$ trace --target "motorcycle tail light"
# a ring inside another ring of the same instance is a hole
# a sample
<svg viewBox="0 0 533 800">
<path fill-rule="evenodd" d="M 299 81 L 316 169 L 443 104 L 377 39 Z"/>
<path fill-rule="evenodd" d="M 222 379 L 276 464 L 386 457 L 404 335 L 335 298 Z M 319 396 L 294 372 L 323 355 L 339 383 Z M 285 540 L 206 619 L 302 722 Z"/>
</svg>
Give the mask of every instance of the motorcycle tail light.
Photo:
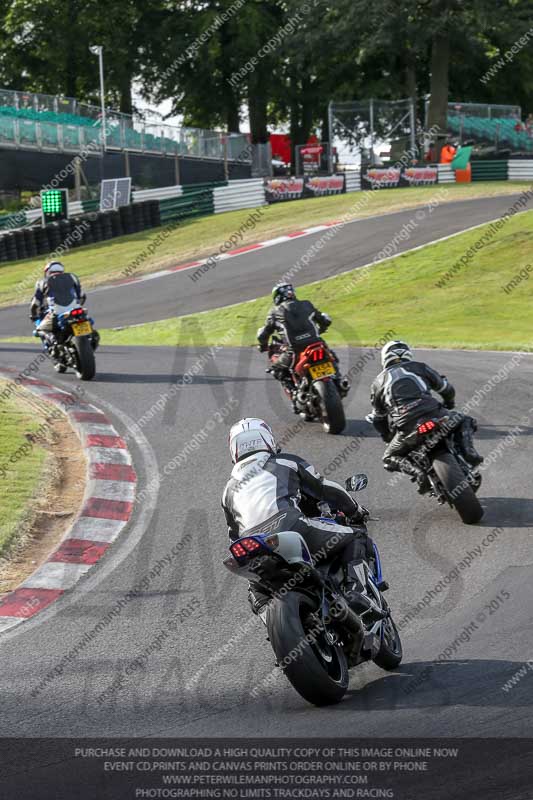
<svg viewBox="0 0 533 800">
<path fill-rule="evenodd" d="M 261 548 L 261 544 L 256 540 L 252 538 L 247 538 L 241 541 L 242 545 L 248 553 L 254 552 Z"/>
<path fill-rule="evenodd" d="M 324 359 L 324 349 L 322 348 L 318 348 L 313 351 L 312 356 L 312 360 L 315 361 L 320 361 Z"/>
<path fill-rule="evenodd" d="M 79 309 L 73 309 L 70 313 L 71 316 L 78 316 L 83 314 L 83 309 L 81 308 L 77 308 Z"/>
<path fill-rule="evenodd" d="M 232 552 L 233 556 L 237 558 L 241 558 L 246 555 L 246 551 L 239 542 L 234 544 L 230 546 L 230 551 Z"/>
<path fill-rule="evenodd" d="M 419 425 L 417 429 L 419 434 L 424 434 L 430 432 L 436 428 L 436 424 L 433 420 L 429 420 L 429 421 L 423 423 Z"/>
</svg>

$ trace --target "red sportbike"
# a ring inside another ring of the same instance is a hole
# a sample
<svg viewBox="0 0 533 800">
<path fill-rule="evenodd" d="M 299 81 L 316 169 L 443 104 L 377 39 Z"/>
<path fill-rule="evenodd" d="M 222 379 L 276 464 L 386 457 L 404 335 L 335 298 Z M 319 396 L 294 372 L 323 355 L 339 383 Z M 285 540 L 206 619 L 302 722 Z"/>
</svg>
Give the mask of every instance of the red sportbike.
<svg viewBox="0 0 533 800">
<path fill-rule="evenodd" d="M 340 378 L 336 364 L 336 357 L 322 339 L 308 346 L 300 353 L 295 356 L 295 362 L 291 368 L 290 378 L 282 379 L 282 384 L 287 395 L 291 399 L 294 411 L 310 421 L 315 420 L 321 421 L 325 432 L 332 434 L 341 433 L 345 427 L 346 422 L 342 399 L 348 392 L 350 385 L 346 379 Z M 266 371 L 272 373 L 277 377 L 276 363 L 286 348 L 282 340 L 278 336 L 273 336 L 267 353 L 272 366 Z"/>
</svg>

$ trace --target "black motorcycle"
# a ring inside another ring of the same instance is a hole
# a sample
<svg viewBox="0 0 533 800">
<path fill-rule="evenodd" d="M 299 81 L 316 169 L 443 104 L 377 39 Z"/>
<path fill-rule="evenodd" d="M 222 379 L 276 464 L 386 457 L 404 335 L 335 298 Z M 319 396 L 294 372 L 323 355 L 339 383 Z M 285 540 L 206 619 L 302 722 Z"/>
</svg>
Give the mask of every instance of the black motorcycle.
<svg viewBox="0 0 533 800">
<path fill-rule="evenodd" d="M 357 599 L 362 609 L 357 612 L 349 605 L 343 592 L 344 573 L 340 556 L 334 554 L 328 557 L 327 548 L 319 560 L 313 559 L 303 538 L 299 533 L 281 528 L 278 532 L 265 531 L 244 536 L 230 545 L 230 556 L 223 563 L 232 573 L 259 585 L 262 593 L 270 598 L 259 610 L 259 615 L 264 624 L 279 667 L 299 694 L 310 703 L 321 706 L 340 702 L 348 688 L 350 668 L 371 660 L 385 670 L 395 669 L 402 661 L 401 640 L 383 593 L 388 587 L 382 576 L 380 558 L 376 546 L 371 572 L 363 563 L 357 568 L 360 592 Z M 321 521 L 348 524 L 346 518 L 320 505 Z M 347 490 L 356 491 L 368 485 L 366 475 L 356 475 L 346 481 Z"/>
<path fill-rule="evenodd" d="M 482 519 L 484 511 L 476 495 L 482 480 L 479 470 L 468 463 L 457 442 L 457 437 L 464 419 L 462 414 L 452 411 L 446 416 L 420 420 L 412 433 L 405 439 L 405 443 L 412 447 L 408 457 L 425 471 L 430 486 L 429 495 L 435 497 L 440 504 L 447 503 L 458 512 L 463 522 L 467 524 L 475 524 Z M 372 414 L 367 419 L 371 421 Z"/>
<path fill-rule="evenodd" d="M 87 310 L 79 304 L 55 315 L 53 333 L 41 332 L 38 326 L 33 334 L 41 338 L 46 355 L 53 361 L 55 372 L 64 373 L 71 367 L 79 379 L 86 381 L 93 380 L 96 371 L 95 352 L 99 342 L 99 336 L 93 326 L 93 320 L 87 315 Z"/>
</svg>

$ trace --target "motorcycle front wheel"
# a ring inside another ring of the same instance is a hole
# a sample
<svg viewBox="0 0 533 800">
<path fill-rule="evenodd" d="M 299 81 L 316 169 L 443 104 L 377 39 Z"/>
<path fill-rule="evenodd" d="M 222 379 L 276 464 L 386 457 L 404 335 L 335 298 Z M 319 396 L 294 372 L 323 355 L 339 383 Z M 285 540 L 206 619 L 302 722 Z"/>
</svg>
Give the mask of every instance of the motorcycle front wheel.
<svg viewBox="0 0 533 800">
<path fill-rule="evenodd" d="M 284 597 L 275 599 L 269 604 L 267 622 L 269 638 L 279 665 L 294 688 L 308 702 L 317 706 L 331 705 L 340 702 L 348 689 L 349 677 L 346 657 L 341 646 L 330 642 L 324 629 L 317 624 L 317 618 L 312 614 L 313 608 L 310 598 L 297 592 L 290 592 Z"/>
<path fill-rule="evenodd" d="M 373 659 L 374 663 L 385 670 L 394 670 L 400 665 L 403 655 L 402 645 L 400 635 L 392 617 L 388 616 L 381 624 L 381 642 L 380 647 L 376 655 Z"/>
</svg>

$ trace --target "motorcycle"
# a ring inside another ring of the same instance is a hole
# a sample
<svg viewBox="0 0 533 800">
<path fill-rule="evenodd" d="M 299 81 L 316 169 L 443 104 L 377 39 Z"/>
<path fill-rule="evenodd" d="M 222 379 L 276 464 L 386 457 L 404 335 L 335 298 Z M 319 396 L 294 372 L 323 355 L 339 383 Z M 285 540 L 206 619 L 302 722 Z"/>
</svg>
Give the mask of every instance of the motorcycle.
<svg viewBox="0 0 533 800">
<path fill-rule="evenodd" d="M 279 666 L 294 688 L 306 701 L 317 706 L 339 703 L 348 689 L 349 670 L 360 664 L 371 660 L 385 670 L 394 670 L 402 661 L 402 646 L 400 636 L 382 592 L 389 588 L 382 575 L 379 553 L 374 544 L 374 569 L 367 574 L 363 564 L 357 568 L 360 585 L 366 605 L 359 614 L 348 604 L 342 588 L 344 574 L 340 555 L 325 556 L 315 564 L 303 536 L 294 531 L 281 529 L 275 533 L 267 530 L 242 536 L 229 546 L 230 556 L 223 563 L 233 574 L 260 585 L 261 592 L 269 597 L 257 612 L 265 627 Z M 349 524 L 345 517 L 321 503 L 322 522 Z M 367 475 L 359 474 L 348 479 L 345 484 L 348 491 L 358 491 L 367 485 Z"/>
<path fill-rule="evenodd" d="M 348 380 L 339 378 L 335 357 L 324 341 L 321 340 L 307 346 L 296 358 L 296 362 L 291 371 L 291 382 L 283 381 L 284 390 L 292 402 L 294 411 L 309 421 L 320 420 L 326 433 L 335 434 L 341 433 L 347 425 L 342 400 L 350 388 Z M 265 372 L 276 374 L 276 362 L 285 348 L 283 340 L 274 334 L 269 345 L 268 354 L 271 365 Z"/>
<path fill-rule="evenodd" d="M 54 333 L 39 331 L 39 326 L 34 331 L 34 336 L 39 337 L 43 343 L 44 351 L 54 364 L 54 369 L 59 373 L 65 373 L 69 367 L 74 369 L 78 378 L 85 381 L 93 380 L 96 371 L 95 352 L 99 342 L 99 336 L 94 327 L 94 322 L 88 315 L 86 309 L 77 303 L 67 307 L 52 306 L 50 310 L 55 315 Z"/>
<path fill-rule="evenodd" d="M 467 461 L 457 443 L 455 436 L 464 418 L 460 413 L 452 412 L 447 416 L 419 420 L 414 430 L 405 440 L 406 444 L 412 447 L 408 457 L 425 470 L 430 487 L 429 495 L 436 497 L 438 504 L 447 503 L 456 510 L 465 524 L 475 524 L 482 519 L 484 512 L 476 494 L 481 485 L 482 479 L 480 472 Z M 372 413 L 365 418 L 372 423 Z"/>
</svg>

